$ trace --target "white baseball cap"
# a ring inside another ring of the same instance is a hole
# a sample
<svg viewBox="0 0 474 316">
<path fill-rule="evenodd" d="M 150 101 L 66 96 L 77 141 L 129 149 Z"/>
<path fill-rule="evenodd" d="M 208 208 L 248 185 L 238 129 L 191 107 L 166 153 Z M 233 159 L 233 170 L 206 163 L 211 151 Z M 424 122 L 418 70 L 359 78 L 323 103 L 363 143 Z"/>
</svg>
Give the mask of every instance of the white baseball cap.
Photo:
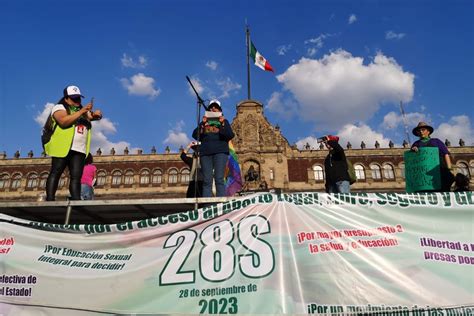
<svg viewBox="0 0 474 316">
<path fill-rule="evenodd" d="M 221 105 L 220 101 L 216 99 L 213 99 L 209 102 L 208 107 L 209 108 L 211 108 L 211 105 L 214 105 L 214 107 L 216 103 L 218 109 L 221 111 L 222 111 Z"/>
<path fill-rule="evenodd" d="M 80 97 L 84 98 L 83 94 L 82 96 L 79 87 L 72 85 L 66 87 L 63 92 L 65 97 L 75 98 Z"/>
</svg>

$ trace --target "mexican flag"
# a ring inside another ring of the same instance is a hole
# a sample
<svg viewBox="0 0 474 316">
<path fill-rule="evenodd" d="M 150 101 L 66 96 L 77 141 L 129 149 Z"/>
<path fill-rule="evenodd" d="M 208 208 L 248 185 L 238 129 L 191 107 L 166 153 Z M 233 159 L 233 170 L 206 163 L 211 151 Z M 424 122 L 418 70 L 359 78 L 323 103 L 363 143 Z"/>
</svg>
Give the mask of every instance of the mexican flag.
<svg viewBox="0 0 474 316">
<path fill-rule="evenodd" d="M 273 68 L 272 67 L 268 62 L 257 50 L 253 43 L 251 41 L 250 55 L 254 61 L 254 64 L 258 67 L 266 71 L 270 71 L 274 72 Z"/>
</svg>

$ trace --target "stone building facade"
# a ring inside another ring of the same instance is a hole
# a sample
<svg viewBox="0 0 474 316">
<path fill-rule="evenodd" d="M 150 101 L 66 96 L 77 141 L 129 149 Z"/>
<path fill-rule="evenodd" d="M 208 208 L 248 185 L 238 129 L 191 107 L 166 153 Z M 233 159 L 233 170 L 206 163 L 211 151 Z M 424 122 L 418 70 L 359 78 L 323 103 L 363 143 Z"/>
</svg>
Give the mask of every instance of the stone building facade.
<svg viewBox="0 0 474 316">
<path fill-rule="evenodd" d="M 252 100 L 245 100 L 237 105 L 237 111 L 231 125 L 236 135 L 233 141 L 238 156 L 244 182 L 244 190 L 252 190 L 277 188 L 285 192 L 306 191 L 324 191 L 324 160 L 328 150 L 306 146 L 302 151 L 290 145 L 277 126 L 273 126 L 264 116 L 262 103 Z M 185 196 L 190 174 L 189 168 L 180 160 L 179 153 L 172 153 L 167 150 L 162 154 L 158 154 L 153 148 L 148 155 L 140 151 L 132 154 L 125 150 L 121 155 L 112 150 L 106 154 L 98 150 L 94 156 L 94 162 L 98 170 L 95 192 L 97 199 L 177 198 Z M 374 141 L 376 147 L 368 149 L 363 143 L 357 150 L 347 143 L 346 155 L 353 164 L 358 178 L 357 182 L 351 186 L 351 191 L 384 192 L 403 192 L 405 187 L 403 153 L 407 150 L 409 145 L 405 143 L 403 148 L 395 148 L 391 142 L 386 148 Z M 32 151 L 23 159 L 17 151 L 13 158 L 7 158 L 5 152 L 0 158 L 0 201 L 33 201 L 38 199 L 43 193 L 50 166 L 50 157 L 33 157 Z M 468 175 L 473 181 L 474 167 L 474 146 L 466 146 L 461 139 L 458 146 L 449 148 L 456 171 Z M 68 192 L 68 175 L 66 171 L 61 180 L 57 195 L 57 200 L 66 199 Z M 249 177 L 249 170 L 254 170 L 254 177 Z"/>
</svg>

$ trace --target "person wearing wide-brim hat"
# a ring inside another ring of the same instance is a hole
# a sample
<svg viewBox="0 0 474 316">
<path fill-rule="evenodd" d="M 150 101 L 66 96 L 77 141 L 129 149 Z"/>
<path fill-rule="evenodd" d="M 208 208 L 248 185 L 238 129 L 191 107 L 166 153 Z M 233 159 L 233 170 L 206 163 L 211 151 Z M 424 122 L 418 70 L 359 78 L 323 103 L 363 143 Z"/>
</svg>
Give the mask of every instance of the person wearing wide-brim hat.
<svg viewBox="0 0 474 316">
<path fill-rule="evenodd" d="M 434 147 L 438 148 L 439 152 L 440 163 L 441 179 L 441 192 L 449 192 L 454 179 L 452 172 L 452 165 L 449 151 L 445 144 L 440 140 L 436 138 L 431 138 L 434 128 L 425 122 L 419 122 L 418 124 L 412 131 L 414 135 L 420 138 L 412 144 L 411 150 L 416 152 L 422 147 Z"/>
</svg>

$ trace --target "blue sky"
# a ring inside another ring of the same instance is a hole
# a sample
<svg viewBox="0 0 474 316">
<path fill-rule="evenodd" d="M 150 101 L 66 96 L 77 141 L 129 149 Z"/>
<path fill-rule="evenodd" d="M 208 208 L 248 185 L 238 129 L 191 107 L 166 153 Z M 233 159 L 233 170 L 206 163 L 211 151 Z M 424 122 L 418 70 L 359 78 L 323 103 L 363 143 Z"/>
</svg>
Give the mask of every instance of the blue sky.
<svg viewBox="0 0 474 316">
<path fill-rule="evenodd" d="M 0 1 L 0 151 L 6 151 L 9 158 L 18 149 L 23 157 L 32 149 L 37 157 L 41 151 L 40 136 L 41 126 L 52 105 L 60 99 L 63 88 L 69 84 L 78 85 L 86 99 L 95 98 L 95 109 L 103 110 L 104 120 L 94 123 L 93 151 L 100 147 L 106 154 L 113 146 L 120 154 L 127 145 L 132 152 L 140 148 L 147 154 L 154 145 L 162 153 L 167 145 L 174 151 L 189 141 L 196 122 L 196 100 L 184 76 L 191 77 L 203 99 L 220 98 L 226 118 L 233 120 L 237 103 L 247 98 L 245 23 L 249 24 L 253 43 L 275 70 L 274 74 L 251 65 L 252 97 L 264 104 L 264 114 L 273 125 L 278 124 L 291 145 L 314 144 L 318 135 L 335 134 L 357 147 L 363 139 L 369 148 L 377 141 L 386 147 L 389 140 L 401 145 L 406 136 L 398 104 L 403 102 L 410 131 L 421 120 L 429 121 L 435 129 L 434 137 L 450 139 L 455 145 L 461 137 L 470 145 L 474 144 L 474 46 L 474 1 L 462 1 L 358 1 L 222 1 L 142 1 L 138 0 L 104 1 L 15 1 Z"/>
</svg>

